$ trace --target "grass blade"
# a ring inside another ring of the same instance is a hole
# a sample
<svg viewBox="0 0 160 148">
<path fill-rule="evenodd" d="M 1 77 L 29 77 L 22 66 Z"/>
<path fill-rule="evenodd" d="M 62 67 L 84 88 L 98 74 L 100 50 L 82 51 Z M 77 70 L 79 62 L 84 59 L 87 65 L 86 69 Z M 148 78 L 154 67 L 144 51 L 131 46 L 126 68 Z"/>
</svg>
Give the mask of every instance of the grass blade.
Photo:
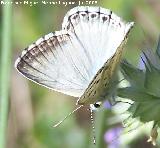
<svg viewBox="0 0 160 148">
<path fill-rule="evenodd" d="M 1 59 L 0 82 L 0 146 L 1 148 L 5 148 L 6 146 L 6 135 L 7 127 L 8 111 L 9 93 L 9 87 L 11 63 L 11 35 L 12 13 L 12 4 L 6 4 L 2 6 L 2 13 L 3 11 L 2 18 L 2 33 L 1 52 L 1 56 L 0 61 Z M 10 3 L 12 1 L 10 0 L 6 1 Z"/>
</svg>

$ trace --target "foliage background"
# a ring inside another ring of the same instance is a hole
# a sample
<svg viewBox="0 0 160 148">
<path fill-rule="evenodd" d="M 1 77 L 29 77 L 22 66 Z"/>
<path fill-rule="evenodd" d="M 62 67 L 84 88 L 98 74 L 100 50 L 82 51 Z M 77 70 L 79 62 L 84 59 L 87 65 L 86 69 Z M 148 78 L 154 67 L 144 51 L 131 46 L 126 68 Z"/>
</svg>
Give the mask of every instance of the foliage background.
<svg viewBox="0 0 160 148">
<path fill-rule="evenodd" d="M 81 110 L 77 112 L 68 119 L 58 128 L 53 128 L 52 125 L 58 121 L 71 111 L 75 106 L 76 99 L 47 89 L 31 82 L 22 77 L 14 68 L 14 61 L 23 49 L 42 36 L 56 30 L 60 30 L 62 21 L 65 14 L 70 8 L 74 7 L 74 5 L 63 6 L 43 5 L 39 4 L 34 6 L 24 5 L 13 5 L 13 24 L 12 28 L 13 34 L 12 39 L 13 43 L 12 50 L 12 59 L 10 87 L 10 92 L 9 113 L 7 135 L 7 148 L 64 148 L 62 147 L 71 148 L 88 148 L 93 147 L 92 140 L 91 124 L 89 114 L 87 110 Z M 139 61 L 139 57 L 140 49 L 156 47 L 156 43 L 160 30 L 160 0 L 100 0 L 98 2 L 100 6 L 113 10 L 114 12 L 128 21 L 132 21 L 136 22 L 135 26 L 130 34 L 124 55 L 132 64 L 137 65 Z M 96 126 L 98 143 L 97 147 L 102 148 L 108 146 L 104 139 L 104 135 L 108 128 L 113 127 L 112 120 L 120 120 L 112 111 L 102 108 L 96 115 Z M 130 138 L 124 137 L 122 144 L 117 147 L 124 148 L 152 148 L 153 146 L 146 142 L 147 138 L 147 129 L 145 128 L 139 133 L 135 132 Z M 0 21 L 2 17 L 2 13 L 0 13 Z M 119 125 L 119 122 L 113 125 Z M 0 28 L 0 34 L 2 31 L 0 26 Z M 0 49 L 2 53 L 4 49 Z M 3 38 L 2 33 L 0 38 Z M 116 140 L 121 139 L 117 137 Z M 124 108 L 119 108 L 120 110 Z"/>
</svg>

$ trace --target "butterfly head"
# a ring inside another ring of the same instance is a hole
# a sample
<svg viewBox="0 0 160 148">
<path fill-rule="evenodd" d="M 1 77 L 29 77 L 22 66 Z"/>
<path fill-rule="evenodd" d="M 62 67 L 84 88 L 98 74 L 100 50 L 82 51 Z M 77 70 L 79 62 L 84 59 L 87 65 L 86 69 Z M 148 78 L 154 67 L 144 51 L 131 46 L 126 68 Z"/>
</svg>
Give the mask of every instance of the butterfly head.
<svg viewBox="0 0 160 148">
<path fill-rule="evenodd" d="M 90 109 L 92 110 L 96 110 L 101 107 L 102 102 L 97 102 L 93 104 L 90 104 Z"/>
</svg>

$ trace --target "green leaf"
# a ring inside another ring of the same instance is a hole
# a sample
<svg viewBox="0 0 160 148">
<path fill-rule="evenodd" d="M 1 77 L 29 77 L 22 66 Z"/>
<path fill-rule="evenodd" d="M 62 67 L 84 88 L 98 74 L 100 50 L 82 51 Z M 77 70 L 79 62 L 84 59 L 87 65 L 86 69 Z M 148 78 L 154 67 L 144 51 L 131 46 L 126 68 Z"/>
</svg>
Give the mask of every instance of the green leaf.
<svg viewBox="0 0 160 148">
<path fill-rule="evenodd" d="M 152 51 L 154 50 L 149 49 L 147 50 L 143 50 L 143 54 L 146 60 L 147 61 L 144 61 L 147 67 L 145 68 L 149 68 L 152 72 L 152 68 L 160 69 L 160 58 Z"/>
<path fill-rule="evenodd" d="M 142 50 L 143 54 L 142 59 L 145 65 L 146 70 L 145 72 L 133 66 L 125 61 L 124 60 L 121 64 L 121 70 L 125 78 L 129 81 L 131 86 L 129 87 L 124 88 L 120 88 L 117 90 L 117 94 L 119 97 L 131 99 L 131 100 L 135 102 L 130 106 L 128 110 L 131 114 L 132 118 L 137 118 L 142 122 L 148 122 L 152 121 L 156 122 L 160 127 L 160 37 L 159 40 L 156 53 L 156 54 L 151 50 Z"/>
<path fill-rule="evenodd" d="M 125 78 L 126 79 L 129 81 L 133 88 L 134 87 L 142 87 L 144 86 L 144 82 L 145 76 L 143 71 L 139 69 L 136 68 L 130 64 L 125 60 L 124 59 L 121 63 L 121 71 Z"/>
<path fill-rule="evenodd" d="M 160 98 L 147 93 L 147 92 L 144 91 L 146 90 L 142 90 L 131 87 L 127 87 L 123 88 L 119 88 L 117 91 L 117 94 L 119 97 L 131 99 L 132 101 L 139 102 L 151 102 L 156 100 L 160 100 Z"/>
<path fill-rule="evenodd" d="M 145 102 L 137 103 L 132 104 L 128 110 L 132 115 L 132 118 L 139 118 L 140 121 L 144 123 L 146 122 L 155 121 L 160 121 L 160 105 L 159 107 L 160 103 L 160 100 L 156 100 L 156 101 L 149 102 Z"/>
<path fill-rule="evenodd" d="M 158 97 L 160 97 L 160 70 L 157 69 L 152 66 L 151 71 L 147 69 L 146 70 L 145 86 L 145 89 L 146 87 L 148 93 Z"/>
<path fill-rule="evenodd" d="M 138 109 L 139 103 L 134 102 L 128 109 L 128 112 L 132 113 L 132 117 L 135 118 L 137 117 L 134 115 L 136 111 L 137 107 Z"/>
<path fill-rule="evenodd" d="M 160 119 L 160 100 L 155 100 L 151 102 L 150 101 L 148 102 L 142 102 L 137 104 L 133 104 L 128 110 L 131 112 L 132 112 L 132 117 L 135 118 L 139 118 L 141 122 L 159 121 Z"/>
</svg>

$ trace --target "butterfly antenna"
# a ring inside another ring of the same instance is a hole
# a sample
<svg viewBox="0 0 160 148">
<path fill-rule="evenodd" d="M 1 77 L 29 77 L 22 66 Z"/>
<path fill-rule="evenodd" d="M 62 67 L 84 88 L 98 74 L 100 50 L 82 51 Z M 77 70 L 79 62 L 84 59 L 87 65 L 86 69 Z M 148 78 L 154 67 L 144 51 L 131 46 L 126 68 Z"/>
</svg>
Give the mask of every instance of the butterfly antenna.
<svg viewBox="0 0 160 148">
<path fill-rule="evenodd" d="M 93 144 L 97 145 L 96 144 L 96 140 L 95 131 L 94 120 L 93 115 L 93 111 L 90 107 L 89 111 L 90 109 L 90 117 L 92 126 L 93 138 Z"/>
<path fill-rule="evenodd" d="M 62 123 L 64 123 L 62 122 L 75 112 L 80 109 L 83 105 L 82 105 L 78 107 L 71 112 L 66 116 L 63 118 L 65 119 L 63 119 L 53 126 L 53 127 L 57 127 Z"/>
</svg>

